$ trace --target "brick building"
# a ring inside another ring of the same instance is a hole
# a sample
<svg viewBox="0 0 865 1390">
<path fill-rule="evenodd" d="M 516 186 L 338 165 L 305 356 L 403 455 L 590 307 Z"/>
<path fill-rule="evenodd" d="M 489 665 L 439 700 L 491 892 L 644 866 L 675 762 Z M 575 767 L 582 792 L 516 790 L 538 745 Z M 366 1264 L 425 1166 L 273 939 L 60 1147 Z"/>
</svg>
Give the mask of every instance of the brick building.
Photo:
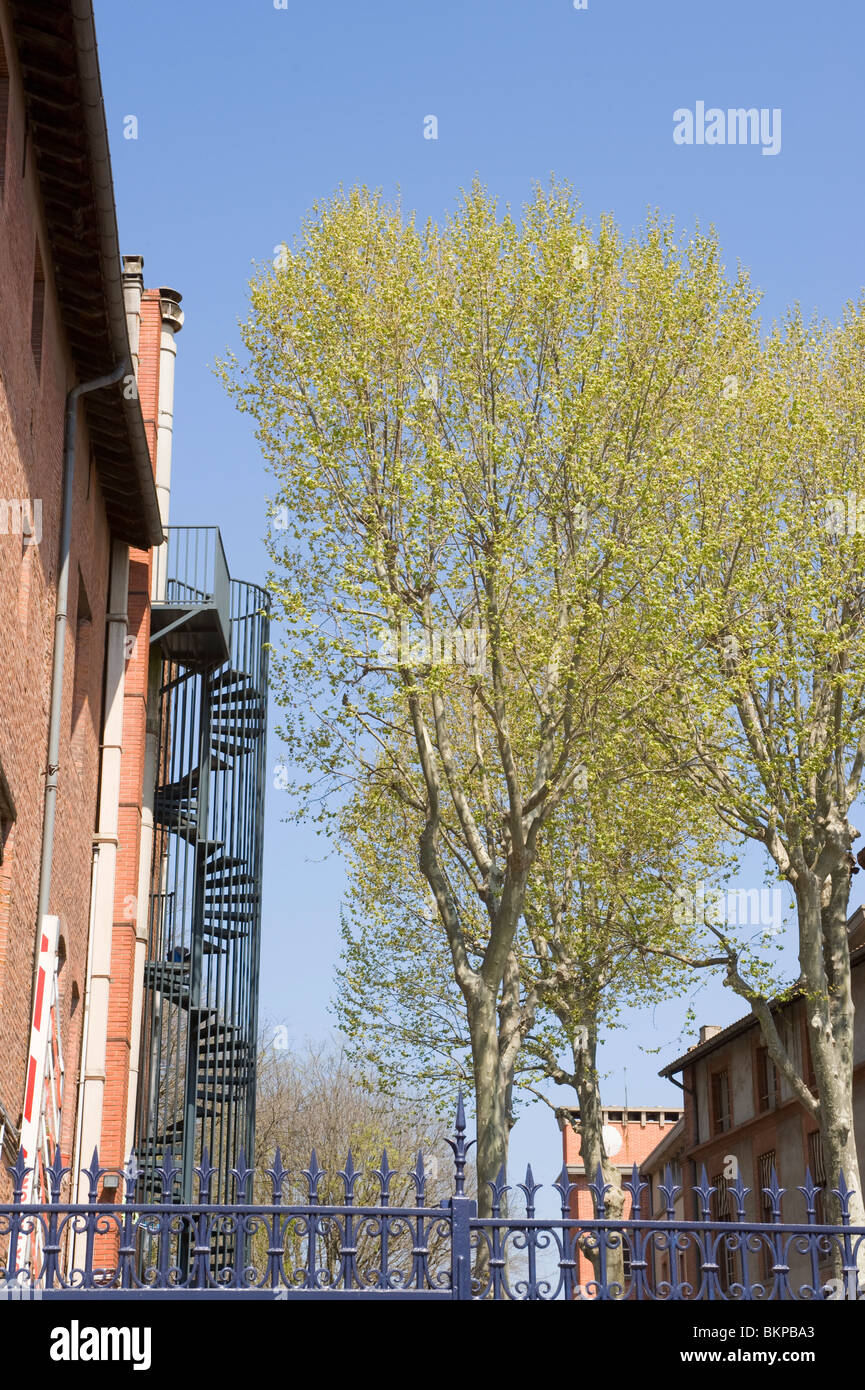
<svg viewBox="0 0 865 1390">
<path fill-rule="evenodd" d="M 46 0 L 35 19 L 33 5 L 0 0 L 0 752 L 0 1154 L 9 1164 L 22 1146 L 38 1190 L 56 1146 L 72 1173 L 72 1196 L 88 1199 L 87 1167 L 97 1146 L 102 1167 L 123 1167 L 133 1149 L 142 1157 L 141 1183 L 152 1182 L 163 1155 L 177 1150 L 187 1193 L 204 1146 L 215 1156 L 223 1186 L 241 1148 L 253 1149 L 267 668 L 267 597 L 257 586 L 230 578 L 217 527 L 169 527 L 176 337 L 184 321 L 178 292 L 145 288 L 141 257 L 120 257 L 92 9 L 86 0 Z M 110 1201 L 119 1187 L 110 1174 L 100 1179 L 100 1200 Z M 11 1190 L 5 1167 L 0 1166 L 0 1202 Z"/>
<path fill-rule="evenodd" d="M 809 1167 L 814 1181 L 826 1181 L 818 1128 L 769 1059 L 756 1021 L 750 1013 L 727 1027 L 704 1026 L 697 1044 L 662 1070 L 661 1075 L 672 1079 L 681 1074 L 684 1108 L 678 1155 L 688 1185 L 698 1180 L 704 1164 L 710 1182 L 740 1173 L 745 1186 L 752 1190 L 745 1207 L 750 1219 L 760 1220 L 766 1203 L 760 1192 L 774 1166 L 780 1184 L 788 1190 L 784 1208 L 788 1220 L 806 1220 L 805 1199 L 797 1190 Z M 795 997 L 775 1009 L 776 1022 L 787 1049 L 811 1087 L 814 1083 L 804 999 Z M 865 1015 L 865 910 L 858 908 L 848 922 L 851 959 L 853 1000 L 857 1021 Z M 859 1153 L 865 1152 L 865 1028 L 856 1027 L 854 1039 L 854 1122 Z M 646 1171 L 657 1172 L 663 1155 L 651 1155 Z"/>
<path fill-rule="evenodd" d="M 750 1013 L 725 1028 L 710 1025 L 701 1028 L 698 1043 L 662 1070 L 661 1075 L 672 1079 L 681 1074 L 684 1109 L 681 1124 L 644 1162 L 642 1172 L 653 1194 L 652 1209 L 657 1216 L 664 1206 L 659 1190 L 669 1162 L 674 1182 L 685 1189 L 676 1202 L 676 1215 L 693 1220 L 700 1214 L 692 1186 L 701 1181 L 703 1169 L 715 1192 L 712 1198 L 713 1217 L 718 1220 L 734 1220 L 737 1210 L 729 1186 L 739 1175 L 748 1191 L 744 1206 L 747 1221 L 771 1220 L 771 1200 L 764 1192 L 773 1170 L 782 1189 L 784 1220 L 807 1224 L 807 1203 L 801 1189 L 809 1170 L 814 1183 L 823 1186 L 831 1176 L 825 1170 L 819 1129 L 769 1059 L 756 1021 Z M 865 1153 L 865 1029 L 857 1022 L 865 1016 L 865 910 L 859 907 L 848 923 L 853 1001 L 857 1023 L 854 1033 L 854 1123 L 858 1153 Z M 787 1049 L 811 1088 L 815 1084 L 810 1054 L 804 998 L 795 996 L 775 1009 L 775 1020 Z M 791 1279 L 808 1277 L 807 1257 L 791 1250 Z M 738 1276 L 732 1253 L 720 1277 L 730 1283 Z M 818 1193 L 815 1204 L 816 1220 L 824 1219 L 823 1195 Z M 820 1273 L 829 1278 L 828 1266 Z"/>
<path fill-rule="evenodd" d="M 644 1187 L 640 1215 L 648 1219 L 703 1220 L 702 1201 L 693 1189 L 705 1179 L 713 1190 L 709 1210 L 713 1221 L 735 1221 L 739 1210 L 730 1187 L 740 1177 L 745 1188 L 744 1217 L 748 1222 L 772 1221 L 772 1200 L 765 1192 L 773 1171 L 783 1192 L 783 1220 L 808 1225 L 807 1201 L 802 1189 L 808 1170 L 819 1189 L 827 1182 L 818 1127 L 769 1060 L 756 1019 L 750 1013 L 727 1027 L 702 1026 L 697 1043 L 659 1073 L 682 1088 L 682 1108 L 604 1109 L 604 1137 L 607 1154 L 626 1179 L 636 1162 Z M 776 1024 L 787 1049 L 810 1086 L 814 1087 L 804 998 L 794 996 L 774 1008 Z M 562 1127 L 564 1160 L 569 1180 L 576 1185 L 571 1197 L 571 1216 L 585 1219 L 594 1217 L 594 1199 L 579 1154 L 579 1110 L 572 1110 Z M 859 907 L 848 922 L 855 1019 L 865 1018 L 865 909 Z M 661 1240 L 651 1250 L 649 1278 L 662 1285 L 673 1277 L 692 1282 L 698 1278 L 693 1244 L 677 1254 L 678 1268 L 671 1271 L 671 1252 Z M 856 1027 L 854 1041 L 854 1120 L 858 1151 L 865 1154 L 865 1028 Z M 725 1290 L 743 1279 L 742 1250 L 730 1241 L 720 1246 L 719 1281 Z M 791 1283 L 807 1283 L 813 1276 L 809 1254 L 793 1243 L 788 1250 Z M 770 1262 L 767 1246 L 748 1253 L 750 1279 L 769 1278 Z M 590 1262 L 579 1252 L 577 1282 L 583 1286 L 594 1277 Z M 829 1219 L 820 1190 L 815 1196 L 814 1217 L 818 1223 Z M 824 1249 L 825 1262 L 816 1273 L 827 1281 L 836 1273 Z M 628 1196 L 624 1216 L 631 1215 Z"/>
<path fill-rule="evenodd" d="M 623 1182 L 631 1177 L 634 1163 L 640 1171 L 648 1157 L 666 1143 L 681 1128 L 683 1111 L 674 1107 L 662 1106 L 647 1108 L 611 1107 L 603 1110 L 603 1142 L 611 1165 L 620 1172 Z M 594 1198 L 589 1184 L 595 1181 L 596 1174 L 587 1174 L 581 1158 L 579 1128 L 580 1112 L 577 1107 L 564 1112 L 567 1118 L 560 1121 L 563 1137 L 563 1160 L 569 1182 L 575 1186 L 570 1195 L 570 1215 L 574 1218 L 593 1218 L 595 1211 Z M 577 1256 L 577 1283 L 583 1287 L 595 1277 L 590 1261 L 578 1249 Z M 631 1217 L 631 1196 L 626 1193 L 623 1218 Z M 644 1193 L 644 1204 L 641 1214 L 648 1215 Z"/>
<path fill-rule="evenodd" d="M 64 1079 L 64 1101 L 55 1134 L 67 1159 L 74 1149 L 75 1103 L 85 1010 L 94 836 L 103 770 L 106 723 L 126 658 L 129 552 L 144 554 L 163 537 L 154 475 L 131 359 L 92 15 L 79 5 L 47 2 L 34 16 L 33 5 L 0 3 L 0 499 L 0 1078 L 0 1124 L 5 1158 L 12 1157 L 28 1112 L 28 1046 L 37 988 L 37 961 L 46 919 L 58 919 L 56 1004 L 53 1010 L 55 1085 Z"/>
</svg>

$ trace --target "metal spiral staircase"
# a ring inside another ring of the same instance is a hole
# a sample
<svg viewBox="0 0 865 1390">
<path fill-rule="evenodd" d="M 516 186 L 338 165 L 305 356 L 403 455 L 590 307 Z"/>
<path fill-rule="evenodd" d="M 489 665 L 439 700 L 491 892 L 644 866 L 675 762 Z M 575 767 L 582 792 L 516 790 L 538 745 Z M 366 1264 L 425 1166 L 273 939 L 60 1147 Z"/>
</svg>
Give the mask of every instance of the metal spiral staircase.
<svg viewBox="0 0 865 1390">
<path fill-rule="evenodd" d="M 266 722 L 268 597 L 258 586 L 229 579 L 216 528 L 170 528 L 163 578 L 157 570 L 151 639 L 158 651 L 158 778 L 153 807 L 154 839 L 135 1152 L 142 1201 L 160 1198 L 159 1168 L 172 1162 L 181 1169 L 181 1201 L 192 1199 L 192 1173 L 206 1151 L 214 1171 L 213 1201 L 228 1197 L 231 1167 L 253 1150 Z"/>
</svg>

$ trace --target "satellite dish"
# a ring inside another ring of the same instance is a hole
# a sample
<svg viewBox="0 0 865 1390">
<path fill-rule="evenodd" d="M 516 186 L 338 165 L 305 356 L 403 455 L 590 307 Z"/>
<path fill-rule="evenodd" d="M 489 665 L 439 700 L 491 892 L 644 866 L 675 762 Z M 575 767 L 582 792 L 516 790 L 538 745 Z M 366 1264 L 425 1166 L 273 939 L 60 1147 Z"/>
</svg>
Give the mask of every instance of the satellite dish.
<svg viewBox="0 0 865 1390">
<path fill-rule="evenodd" d="M 623 1140 L 620 1131 L 611 1125 L 605 1124 L 602 1129 L 602 1136 L 605 1151 L 608 1157 L 614 1157 L 621 1149 Z"/>
</svg>

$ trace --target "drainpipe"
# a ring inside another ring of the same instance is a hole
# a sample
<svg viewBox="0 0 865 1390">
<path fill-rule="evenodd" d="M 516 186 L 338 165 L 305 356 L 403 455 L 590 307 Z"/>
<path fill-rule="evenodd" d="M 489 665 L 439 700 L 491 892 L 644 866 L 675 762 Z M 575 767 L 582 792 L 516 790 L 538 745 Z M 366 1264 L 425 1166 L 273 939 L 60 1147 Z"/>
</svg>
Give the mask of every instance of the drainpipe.
<svg viewBox="0 0 865 1390">
<path fill-rule="evenodd" d="M 176 334 L 183 327 L 184 315 L 179 303 L 182 297 L 177 291 L 163 286 L 160 290 L 161 329 L 160 346 L 155 479 L 160 518 L 163 530 L 167 527 L 169 515 L 173 437 L 174 391 L 176 355 Z M 167 577 L 168 540 L 154 551 L 152 598 L 158 600 L 164 599 Z"/>
<path fill-rule="evenodd" d="M 64 480 L 56 603 L 51 695 L 38 902 L 31 999 L 31 1015 L 37 979 L 39 954 L 38 949 L 42 920 L 49 910 L 54 842 L 67 627 L 71 537 L 77 435 L 78 401 L 82 396 L 115 384 L 129 371 L 129 359 L 123 359 L 112 372 L 72 388 L 67 397 L 65 420 L 64 455 Z"/>
<path fill-rule="evenodd" d="M 145 971 L 149 930 L 154 832 L 153 805 L 159 767 L 159 688 L 161 680 L 161 656 L 154 650 L 149 671 L 136 918 L 136 932 L 133 963 L 129 1085 L 127 1095 L 124 1153 L 129 1155 L 133 1148 L 140 1073 L 140 1053 Z M 161 324 L 156 451 L 156 481 L 161 523 L 164 531 L 169 521 L 171 470 L 172 461 L 176 336 L 183 326 L 184 316 L 180 306 L 181 294 L 164 286 L 160 291 Z M 164 597 L 167 574 L 167 542 L 153 552 L 152 599 Z"/>
</svg>

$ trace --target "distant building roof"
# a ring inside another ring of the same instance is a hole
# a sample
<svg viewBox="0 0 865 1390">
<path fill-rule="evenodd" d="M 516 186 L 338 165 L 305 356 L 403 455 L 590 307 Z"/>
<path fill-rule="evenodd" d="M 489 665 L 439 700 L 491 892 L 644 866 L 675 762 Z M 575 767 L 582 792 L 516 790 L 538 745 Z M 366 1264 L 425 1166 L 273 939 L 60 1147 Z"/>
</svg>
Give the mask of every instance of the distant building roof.
<svg viewBox="0 0 865 1390">
<path fill-rule="evenodd" d="M 684 1117 L 682 1117 L 655 1147 L 643 1161 L 641 1167 L 646 1168 L 654 1167 L 661 1163 L 666 1162 L 675 1156 L 675 1152 L 685 1141 L 684 1124 Z"/>
<path fill-rule="evenodd" d="M 659 1076 L 667 1077 L 702 1059 L 749 1029 L 759 1027 L 756 1017 L 751 1012 L 701 1042 L 696 1044 L 685 1053 L 660 1071 Z M 848 935 L 851 947 L 851 966 L 857 966 L 865 960 L 865 907 L 859 905 L 848 921 Z M 798 982 L 792 986 L 790 997 L 785 999 L 768 1001 L 772 1011 L 783 1009 L 802 992 Z"/>
</svg>

